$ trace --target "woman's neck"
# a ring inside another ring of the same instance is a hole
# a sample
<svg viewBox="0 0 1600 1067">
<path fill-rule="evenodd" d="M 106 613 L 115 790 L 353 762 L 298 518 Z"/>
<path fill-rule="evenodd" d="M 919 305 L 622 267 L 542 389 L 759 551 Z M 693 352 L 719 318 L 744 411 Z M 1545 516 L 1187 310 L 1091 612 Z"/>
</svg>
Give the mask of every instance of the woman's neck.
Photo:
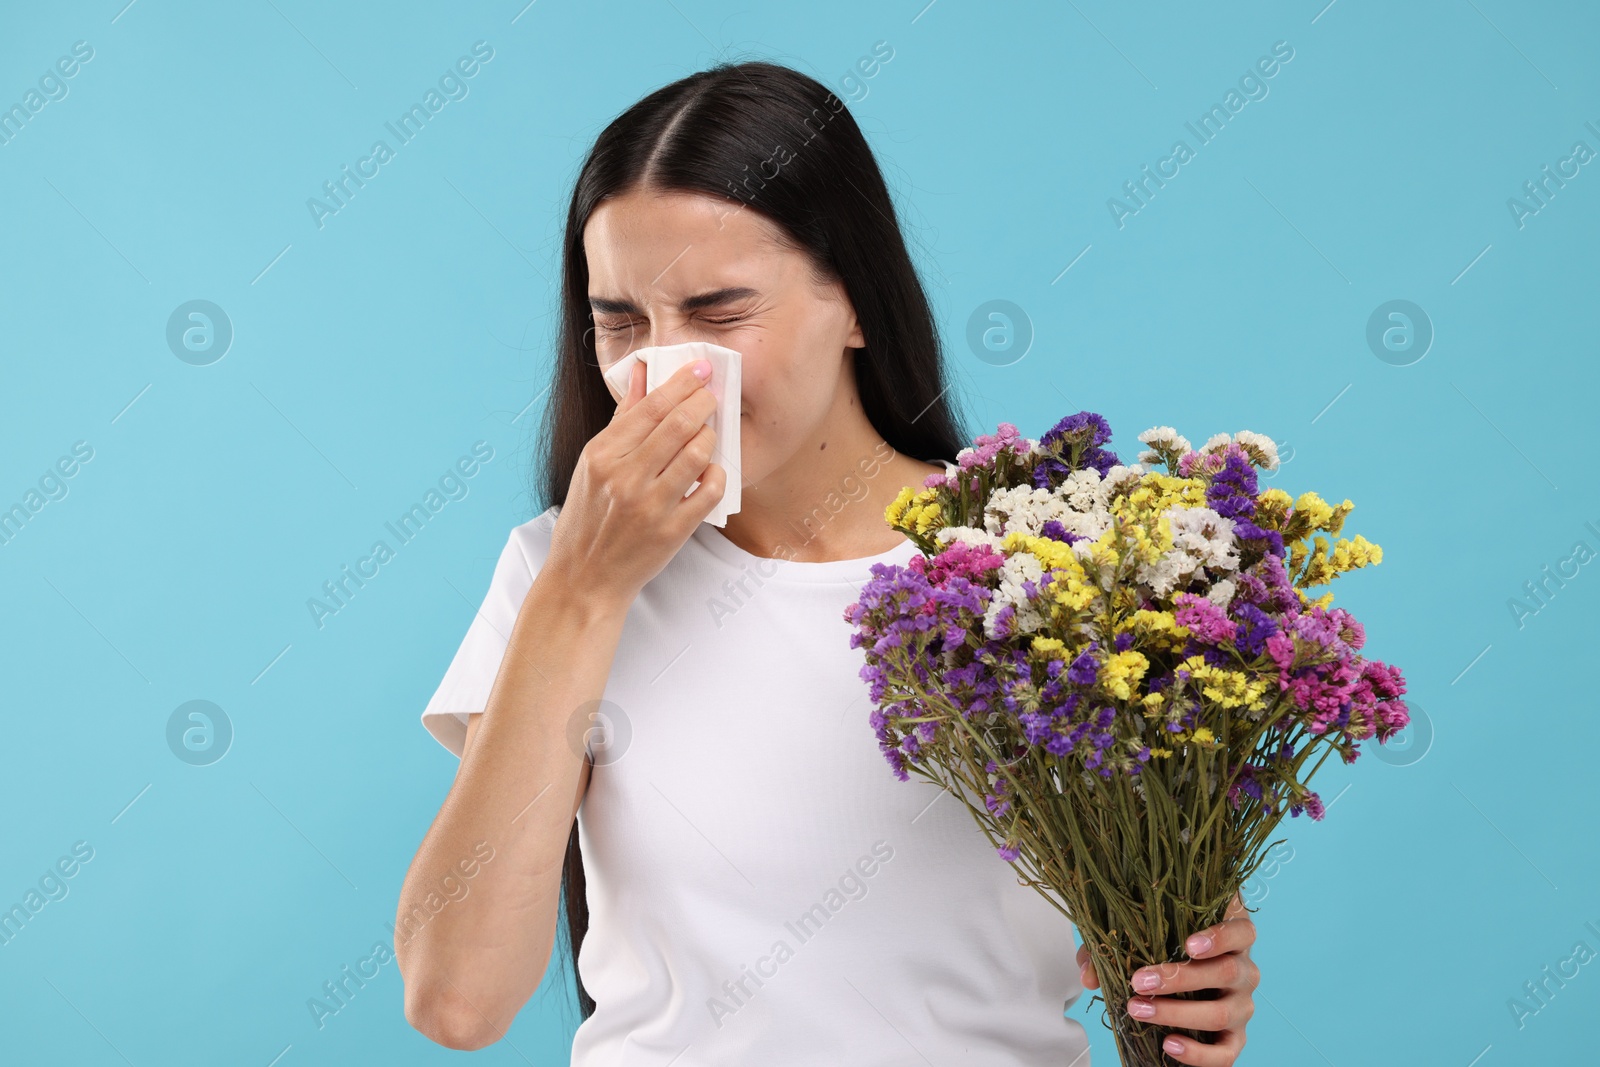
<svg viewBox="0 0 1600 1067">
<path fill-rule="evenodd" d="M 845 440 L 828 440 L 797 451 L 791 460 L 756 484 L 742 487 L 741 510 L 729 518 L 723 531 L 729 540 L 755 555 L 809 562 L 862 558 L 886 552 L 901 542 L 904 536 L 887 525 L 883 514 L 905 485 L 920 487 L 926 476 L 944 469 L 898 452 L 862 419 L 868 431 Z"/>
</svg>

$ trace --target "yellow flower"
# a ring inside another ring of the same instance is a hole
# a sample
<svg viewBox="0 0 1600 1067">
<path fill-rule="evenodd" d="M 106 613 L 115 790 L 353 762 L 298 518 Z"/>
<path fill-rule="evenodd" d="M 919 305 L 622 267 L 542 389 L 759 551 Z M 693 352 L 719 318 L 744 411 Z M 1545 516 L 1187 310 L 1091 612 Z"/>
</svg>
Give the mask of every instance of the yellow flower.
<svg viewBox="0 0 1600 1067">
<path fill-rule="evenodd" d="M 904 532 L 930 536 L 945 525 L 942 506 L 939 502 L 938 490 L 929 488 L 918 491 L 909 485 L 902 488 L 895 499 L 885 510 L 885 520 L 891 526 Z"/>
<path fill-rule="evenodd" d="M 1131 561 L 1149 564 L 1155 562 L 1173 546 L 1170 524 L 1164 513 L 1174 506 L 1191 507 L 1205 504 L 1204 485 L 1197 479 L 1185 479 L 1167 475 L 1151 474 L 1143 477 L 1134 489 L 1111 500 L 1110 507 L 1113 523 L 1100 543 L 1110 546 L 1125 542 L 1130 549 Z"/>
<path fill-rule="evenodd" d="M 1323 529 L 1326 523 L 1332 520 L 1333 508 L 1324 501 L 1317 493 L 1309 491 L 1302 494 L 1295 503 L 1295 510 L 1303 514 L 1309 522 L 1312 529 Z"/>
<path fill-rule="evenodd" d="M 1341 539 L 1336 543 L 1331 558 L 1332 567 L 1336 574 L 1378 563 L 1382 560 L 1382 548 L 1368 541 L 1358 534 L 1353 540 Z"/>
<path fill-rule="evenodd" d="M 1281 530 L 1293 500 L 1280 488 L 1273 487 L 1258 495 L 1253 520 L 1257 526 L 1266 529 Z"/>
<path fill-rule="evenodd" d="M 1065 658 L 1065 645 L 1061 640 L 1037 634 L 1032 641 L 1032 649 L 1050 659 Z M 1049 655 L 1052 653 L 1063 653 L 1059 656 Z"/>
<path fill-rule="evenodd" d="M 1187 628 L 1177 623 L 1172 612 L 1146 609 L 1137 609 L 1126 617 L 1117 629 L 1117 633 L 1130 632 L 1137 639 L 1165 649 L 1176 649 L 1181 647 L 1190 633 Z"/>
<path fill-rule="evenodd" d="M 914 496 L 916 491 L 912 486 L 905 486 L 899 492 L 894 500 L 886 507 L 884 515 L 885 521 L 892 526 L 898 526 L 901 518 L 910 502 Z"/>
<path fill-rule="evenodd" d="M 1082 612 L 1090 607 L 1101 590 L 1090 583 L 1082 565 L 1069 545 L 1051 538 L 1035 537 L 1019 531 L 1011 531 L 1002 541 L 1002 549 L 1009 553 L 1024 552 L 1032 554 L 1051 578 L 1044 591 L 1060 606 L 1072 612 Z"/>
<path fill-rule="evenodd" d="M 1157 515 L 1175 505 L 1190 507 L 1205 506 L 1205 483 L 1199 478 L 1185 478 L 1159 473 L 1146 473 L 1140 480 L 1139 485 L 1121 498 L 1132 511 L 1142 511 Z"/>
<path fill-rule="evenodd" d="M 1172 547 L 1173 540 L 1168 520 L 1163 515 L 1156 518 L 1154 533 L 1143 522 L 1133 522 L 1123 525 L 1122 532 L 1131 544 L 1133 560 L 1141 563 L 1154 564 Z"/>
<path fill-rule="evenodd" d="M 1094 541 L 1087 544 L 1090 565 L 1103 570 L 1114 571 L 1118 561 L 1117 536 L 1114 529 L 1109 528 Z"/>
<path fill-rule="evenodd" d="M 1347 516 L 1354 506 L 1348 498 L 1335 507 L 1333 516 L 1323 528 L 1328 532 L 1337 535 L 1340 531 Z"/>
<path fill-rule="evenodd" d="M 1114 618 L 1127 616 L 1137 611 L 1145 596 L 1137 586 L 1130 583 L 1124 583 L 1113 586 L 1109 593 L 1108 614 Z"/>
<path fill-rule="evenodd" d="M 1331 591 L 1315 599 L 1311 598 L 1301 589 L 1295 590 L 1303 608 L 1308 608 L 1314 605 L 1325 610 L 1333 603 L 1335 596 Z"/>
<path fill-rule="evenodd" d="M 1101 666 L 1100 681 L 1111 694 L 1122 700 L 1132 699 L 1132 687 L 1138 685 L 1150 663 L 1142 653 L 1131 650 L 1109 655 Z"/>
<path fill-rule="evenodd" d="M 1200 654 L 1186 659 L 1178 666 L 1189 672 L 1191 681 L 1199 686 L 1203 696 L 1223 707 L 1244 706 L 1251 710 L 1264 709 L 1267 690 L 1267 679 L 1254 679 L 1241 672 L 1209 665 Z"/>
<path fill-rule="evenodd" d="M 1336 506 L 1331 506 L 1313 491 L 1301 495 L 1294 503 L 1294 510 L 1279 527 L 1286 543 L 1303 541 L 1317 531 L 1337 535 L 1341 529 L 1346 517 L 1355 505 L 1348 499 Z M 1276 507 L 1276 498 L 1271 506 Z"/>
<path fill-rule="evenodd" d="M 1358 535 L 1353 539 L 1340 538 L 1331 548 L 1327 538 L 1318 533 L 1312 540 L 1313 548 L 1307 549 L 1302 541 L 1291 548 L 1288 566 L 1290 574 L 1295 574 L 1301 562 L 1305 562 L 1304 569 L 1295 580 L 1295 585 L 1301 588 L 1310 588 L 1326 584 L 1345 572 L 1380 563 L 1382 559 L 1382 548 Z"/>
<path fill-rule="evenodd" d="M 1171 736 L 1172 741 L 1182 743 L 1194 742 L 1201 744 L 1209 744 L 1215 741 L 1215 737 L 1210 728 L 1202 726 L 1190 731 L 1185 731 Z"/>
</svg>

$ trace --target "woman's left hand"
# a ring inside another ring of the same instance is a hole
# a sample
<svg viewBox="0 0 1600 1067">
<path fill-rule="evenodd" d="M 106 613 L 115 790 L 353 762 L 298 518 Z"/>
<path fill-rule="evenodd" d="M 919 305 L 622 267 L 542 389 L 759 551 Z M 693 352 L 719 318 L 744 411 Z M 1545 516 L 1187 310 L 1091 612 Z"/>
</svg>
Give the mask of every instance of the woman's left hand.
<svg viewBox="0 0 1600 1067">
<path fill-rule="evenodd" d="M 1222 922 L 1191 935 L 1185 945 L 1191 960 L 1142 968 L 1132 975 L 1134 994 L 1126 1003 L 1131 1016 L 1155 1025 L 1219 1032 L 1214 1044 L 1207 1044 L 1173 1034 L 1162 1043 L 1167 1054 L 1180 1062 L 1201 1067 L 1232 1067 L 1245 1043 L 1245 1025 L 1255 1012 L 1252 994 L 1259 982 L 1259 968 L 1249 959 L 1249 949 L 1255 938 L 1255 927 L 1237 892 Z M 1084 988 L 1100 988 L 1086 947 L 1079 946 L 1077 956 Z M 1221 990 L 1217 1000 L 1184 1000 L 1165 995 L 1203 989 Z"/>
</svg>

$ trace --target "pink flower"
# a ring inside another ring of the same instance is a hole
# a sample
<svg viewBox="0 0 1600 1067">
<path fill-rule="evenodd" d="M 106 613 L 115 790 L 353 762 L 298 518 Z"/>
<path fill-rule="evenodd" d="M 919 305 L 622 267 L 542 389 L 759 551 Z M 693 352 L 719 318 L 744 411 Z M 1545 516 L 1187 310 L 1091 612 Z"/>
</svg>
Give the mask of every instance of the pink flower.
<svg viewBox="0 0 1600 1067">
<path fill-rule="evenodd" d="M 1329 613 L 1331 617 L 1336 617 L 1340 636 L 1351 649 L 1359 649 L 1365 644 L 1365 631 L 1363 626 L 1353 615 L 1341 608 L 1333 608 Z"/>
<path fill-rule="evenodd" d="M 1021 451 L 1029 442 L 1021 436 L 1017 426 L 1007 422 L 1001 422 L 995 435 L 979 435 L 975 440 L 970 450 L 958 458 L 958 466 L 963 470 L 979 466 L 988 467 L 1003 449 L 1009 448 L 1014 451 Z"/>
<path fill-rule="evenodd" d="M 1177 623 L 1189 629 L 1194 636 L 1207 643 L 1218 644 L 1232 639 L 1236 633 L 1236 625 L 1228 617 L 1223 609 L 1205 598 L 1189 593 L 1181 593 L 1174 600 L 1180 605 L 1173 615 Z"/>
<path fill-rule="evenodd" d="M 914 556 L 909 562 L 910 568 L 924 574 L 931 585 L 944 586 L 953 577 L 963 577 L 974 582 L 983 582 L 990 572 L 1003 566 L 1006 558 L 987 545 L 976 545 L 960 541 L 952 541 L 934 557 Z"/>
</svg>

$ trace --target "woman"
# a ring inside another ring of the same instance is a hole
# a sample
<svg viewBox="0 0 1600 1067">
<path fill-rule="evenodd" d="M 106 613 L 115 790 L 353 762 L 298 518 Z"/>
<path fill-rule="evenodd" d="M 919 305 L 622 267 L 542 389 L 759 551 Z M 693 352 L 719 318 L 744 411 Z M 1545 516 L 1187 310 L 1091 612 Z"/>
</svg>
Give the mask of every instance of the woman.
<svg viewBox="0 0 1600 1067">
<path fill-rule="evenodd" d="M 498 1041 L 542 979 L 553 949 L 562 894 L 583 1020 L 573 1039 L 573 1064 L 871 1064 L 946 1061 L 1056 1065 L 1088 1060 L 1084 1027 L 1062 1014 L 1095 979 L 1058 913 L 1000 861 L 964 809 L 935 790 L 896 781 L 877 752 L 844 611 L 875 562 L 906 564 L 916 549 L 882 519 L 898 490 L 944 468 L 964 443 L 943 376 L 935 327 L 876 162 L 844 104 L 812 78 L 759 61 L 703 71 L 648 95 L 603 130 L 579 175 L 567 220 L 558 360 L 544 427 L 543 514 L 511 531 L 484 602 L 422 720 L 461 760 L 458 776 L 408 870 L 395 936 L 410 1023 L 440 1045 L 471 1050 Z M 1241 911 L 1192 945 L 1194 960 L 1153 970 L 1152 1022 L 1220 1032 L 1214 1044 L 1174 1039 L 1173 1058 L 1206 1067 L 1234 1062 L 1251 1009 L 1253 927 Z M 730 474 L 710 461 L 714 399 L 691 364 L 646 395 L 641 364 L 619 402 L 601 372 L 634 348 L 706 340 L 742 353 L 741 509 L 720 529 L 705 522 Z M 1214 988 L 1210 1001 L 1174 1001 L 1167 993 Z"/>
</svg>

